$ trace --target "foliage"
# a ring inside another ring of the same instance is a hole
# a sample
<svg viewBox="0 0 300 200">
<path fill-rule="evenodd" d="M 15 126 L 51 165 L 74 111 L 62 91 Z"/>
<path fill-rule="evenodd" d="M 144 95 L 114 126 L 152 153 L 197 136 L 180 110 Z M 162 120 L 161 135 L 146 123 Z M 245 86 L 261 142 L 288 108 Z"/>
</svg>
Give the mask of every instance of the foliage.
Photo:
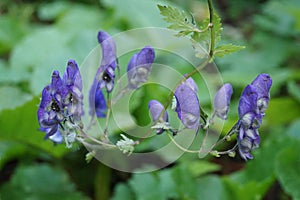
<svg viewBox="0 0 300 200">
<path fill-rule="evenodd" d="M 172 2 L 107 0 L 95 3 L 85 3 L 66 1 L 55 1 L 47 3 L 40 1 L 17 3 L 13 1 L 3 1 L 0 10 L 0 162 L 0 199 L 94 199 L 97 183 L 102 182 L 101 193 L 110 193 L 112 199 L 262 199 L 267 197 L 281 199 L 300 199 L 299 191 L 300 183 L 299 171 L 300 121 L 300 81 L 299 58 L 300 6 L 298 0 L 281 0 L 255 1 L 225 1 L 225 6 L 213 1 L 216 10 L 215 23 L 220 25 L 214 27 L 215 35 L 215 61 L 224 81 L 230 81 L 237 92 L 233 97 L 233 104 L 237 105 L 239 91 L 259 73 L 266 72 L 272 75 L 274 84 L 271 93 L 272 98 L 260 134 L 262 138 L 262 146 L 254 153 L 255 159 L 246 164 L 238 158 L 209 158 L 205 160 L 196 160 L 194 156 L 184 155 L 175 163 L 167 168 L 155 172 L 131 175 L 114 171 L 105 171 L 105 175 L 101 176 L 102 170 L 95 170 L 99 164 L 93 160 L 86 164 L 84 158 L 79 152 L 86 153 L 84 147 L 69 149 L 43 140 L 43 134 L 38 131 L 36 112 L 42 87 L 49 82 L 49 74 L 56 68 L 62 72 L 68 58 L 73 58 L 81 62 L 96 44 L 95 33 L 100 29 L 104 29 L 111 33 L 115 33 L 132 28 L 155 26 L 166 27 L 165 19 L 178 36 L 185 36 L 191 39 L 198 57 L 206 56 L 209 51 L 209 44 L 200 42 L 209 37 L 207 16 L 203 13 L 198 14 L 204 6 L 203 2 L 195 1 L 188 2 L 178 1 L 176 5 Z M 137 98 L 132 106 L 133 114 L 141 124 L 147 124 L 150 118 L 145 115 L 145 102 L 155 95 L 159 99 L 165 99 L 165 90 L 152 86 L 147 86 L 135 94 Z M 177 60 L 160 52 L 157 59 L 177 68 L 182 74 L 187 72 L 182 68 L 189 67 L 185 62 Z M 160 141 L 147 141 L 139 150 L 143 151 L 161 145 L 165 138 Z M 236 117 L 238 112 L 233 109 L 229 113 L 230 117 Z M 229 121 L 223 129 L 228 130 L 233 122 Z M 234 45 L 238 43 L 248 47 L 240 51 L 243 47 Z M 221 19 L 225 30 L 221 30 Z M 158 3 L 165 6 L 155 7 Z M 203 101 L 206 107 L 209 102 Z M 206 98 L 206 93 L 200 98 Z"/>
</svg>

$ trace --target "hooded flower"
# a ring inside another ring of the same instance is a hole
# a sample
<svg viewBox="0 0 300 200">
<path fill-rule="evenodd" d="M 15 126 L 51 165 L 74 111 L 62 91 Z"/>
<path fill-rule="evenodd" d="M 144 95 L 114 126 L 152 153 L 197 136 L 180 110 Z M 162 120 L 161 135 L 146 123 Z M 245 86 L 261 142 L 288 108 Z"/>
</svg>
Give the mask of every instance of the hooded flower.
<svg viewBox="0 0 300 200">
<path fill-rule="evenodd" d="M 95 96 L 95 108 L 96 116 L 99 118 L 105 117 L 106 115 L 105 113 L 107 109 L 106 101 L 104 96 L 102 90 L 98 88 L 96 91 Z"/>
<path fill-rule="evenodd" d="M 262 116 L 257 111 L 257 101 L 258 95 L 256 90 L 252 85 L 248 85 L 244 90 L 240 99 L 238 108 L 239 118 L 242 125 L 243 126 L 247 128 L 251 127 L 255 128 L 259 128 L 259 127 L 261 124 Z"/>
<path fill-rule="evenodd" d="M 151 116 L 153 122 L 168 122 L 168 113 L 165 111 L 164 111 L 164 107 L 159 101 L 155 100 L 151 100 L 148 104 L 148 108 L 150 112 Z M 163 128 L 159 128 L 158 130 L 157 128 L 157 134 L 161 134 L 164 130 Z M 163 114 L 162 116 L 162 112 L 165 112 Z M 161 115 L 161 119 L 160 117 Z"/>
<path fill-rule="evenodd" d="M 267 74 L 260 74 L 255 78 L 251 84 L 256 90 L 258 95 L 257 99 L 257 103 L 258 111 L 260 114 L 264 115 L 265 111 L 267 108 L 269 103 L 270 95 L 270 89 L 272 85 L 272 81 L 271 77 Z"/>
<path fill-rule="evenodd" d="M 42 98 L 39 106 L 37 114 L 38 116 L 38 121 L 40 125 L 40 130 L 46 132 L 46 134 L 45 139 L 53 137 L 55 138 L 54 142 L 58 142 L 56 143 L 62 142 L 62 137 L 58 136 L 60 135 L 59 128 L 60 123 L 63 121 L 64 117 L 64 109 L 62 103 L 62 93 L 63 89 L 62 85 L 63 85 L 58 71 L 54 71 L 52 75 L 52 80 L 51 84 L 46 86 L 43 90 L 42 94 Z"/>
<path fill-rule="evenodd" d="M 141 83 L 146 82 L 150 73 L 152 64 L 154 60 L 155 56 L 155 53 L 153 48 L 149 46 L 145 46 L 139 53 L 133 55 L 131 59 L 128 64 L 127 71 L 127 75 L 129 84 L 129 88 L 134 89 L 138 87 Z"/>
<path fill-rule="evenodd" d="M 80 118 L 83 114 L 83 105 L 82 84 L 82 80 L 80 72 L 77 63 L 73 60 L 69 60 L 67 64 L 67 67 L 63 77 L 64 97 L 63 103 L 65 107 L 67 107 L 68 111 L 68 115 L 72 115 L 75 119 L 79 120 Z"/>
<path fill-rule="evenodd" d="M 83 98 L 82 91 L 82 82 L 80 73 L 77 65 L 74 60 L 69 60 L 66 70 L 62 80 L 58 71 L 53 71 L 52 77 L 51 84 L 47 85 L 43 90 L 42 94 L 42 98 L 37 113 L 40 126 L 40 130 L 46 133 L 45 139 L 50 139 L 56 143 L 59 143 L 63 141 L 64 137 L 62 134 L 63 130 L 67 132 L 74 128 L 67 126 L 69 127 L 64 126 L 67 121 L 69 121 L 74 125 L 80 121 L 81 116 L 83 113 L 83 106 L 82 102 Z"/>
<path fill-rule="evenodd" d="M 254 157 L 251 155 L 251 151 L 254 150 L 259 147 L 260 139 L 259 134 L 257 129 L 251 129 L 253 128 L 246 129 L 243 127 L 241 127 L 239 131 L 238 138 L 237 137 L 238 142 L 239 152 L 241 156 L 244 160 L 251 159 Z"/>
<path fill-rule="evenodd" d="M 175 112 L 176 111 L 178 115 L 178 117 L 182 122 L 186 128 L 191 129 L 198 129 L 198 128 L 200 124 L 200 107 L 199 102 L 196 91 L 198 90 L 196 85 L 193 79 L 189 77 L 186 81 L 178 86 L 175 92 L 176 106 Z"/>
<path fill-rule="evenodd" d="M 114 87 L 115 71 L 116 68 L 118 64 L 117 61 L 116 49 L 116 45 L 114 41 L 110 35 L 103 31 L 99 31 L 98 34 L 98 41 L 101 46 L 102 50 L 102 59 L 95 78 L 95 82 L 100 82 L 99 87 L 101 88 L 99 89 L 106 88 L 106 92 L 111 92 Z"/>
<path fill-rule="evenodd" d="M 223 85 L 217 92 L 214 99 L 214 113 L 220 118 L 226 120 L 227 118 L 227 114 L 229 110 L 230 101 L 232 94 L 232 88 L 231 84 L 227 83 Z"/>
<path fill-rule="evenodd" d="M 118 65 L 117 60 L 116 49 L 116 45 L 114 41 L 110 35 L 103 31 L 98 31 L 98 41 L 101 46 L 102 50 L 102 57 L 100 65 L 98 69 L 92 85 L 89 92 L 89 103 L 90 109 L 89 113 L 92 117 L 95 113 L 99 117 L 105 117 L 106 103 L 102 90 L 104 87 L 109 94 L 114 88 L 115 70 Z"/>
</svg>

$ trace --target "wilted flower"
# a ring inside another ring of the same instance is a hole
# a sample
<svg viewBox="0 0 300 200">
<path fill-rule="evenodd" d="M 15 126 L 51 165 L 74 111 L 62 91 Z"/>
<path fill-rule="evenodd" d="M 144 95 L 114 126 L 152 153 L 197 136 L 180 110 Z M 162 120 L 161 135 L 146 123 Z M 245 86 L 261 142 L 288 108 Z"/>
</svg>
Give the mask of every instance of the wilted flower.
<svg viewBox="0 0 300 200">
<path fill-rule="evenodd" d="M 165 110 L 164 107 L 159 101 L 155 100 L 151 100 L 148 104 L 148 108 L 150 112 L 151 116 L 153 122 L 162 122 L 160 123 L 168 122 L 168 114 Z M 157 134 L 161 134 L 164 130 L 164 129 L 165 128 L 161 127 L 157 129 Z M 161 113 L 164 112 L 163 114 Z"/>
<path fill-rule="evenodd" d="M 226 83 L 218 90 L 214 98 L 214 114 L 220 118 L 226 120 L 227 118 L 227 114 L 229 110 L 230 101 L 232 93 L 233 92 L 231 84 L 227 83 Z"/>
<path fill-rule="evenodd" d="M 134 89 L 138 87 L 141 83 L 146 82 L 150 73 L 152 64 L 154 60 L 155 56 L 155 53 L 153 48 L 149 46 L 145 46 L 139 53 L 133 55 L 131 59 L 128 64 L 127 70 L 127 74 L 129 85 L 128 83 L 129 88 Z"/>
<path fill-rule="evenodd" d="M 257 76 L 251 84 L 252 85 L 254 86 L 256 90 L 258 95 L 257 100 L 257 105 L 259 113 L 264 115 L 265 111 L 267 108 L 269 103 L 270 95 L 270 89 L 272 85 L 272 81 L 271 77 L 267 74 L 261 74 Z"/>
<path fill-rule="evenodd" d="M 196 85 L 193 79 L 189 77 L 186 81 L 178 86 L 175 92 L 176 103 L 176 107 L 175 111 L 177 112 L 178 116 L 178 117 L 182 122 L 186 128 L 191 129 L 198 129 L 200 124 L 200 106 L 196 91 L 198 90 Z"/>
</svg>

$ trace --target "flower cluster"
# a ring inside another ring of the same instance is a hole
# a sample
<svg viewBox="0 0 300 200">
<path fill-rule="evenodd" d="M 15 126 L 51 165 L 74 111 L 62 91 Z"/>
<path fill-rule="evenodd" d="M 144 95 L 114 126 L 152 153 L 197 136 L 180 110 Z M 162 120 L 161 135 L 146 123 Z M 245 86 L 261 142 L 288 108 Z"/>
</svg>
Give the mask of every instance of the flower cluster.
<svg viewBox="0 0 300 200">
<path fill-rule="evenodd" d="M 115 71 L 118 67 L 118 62 L 116 50 L 116 45 L 114 41 L 110 35 L 103 31 L 99 31 L 98 36 L 98 41 L 101 47 L 102 51 L 102 57 L 101 62 L 96 74 L 92 85 L 89 94 L 90 111 L 89 113 L 92 117 L 95 113 L 97 117 L 101 118 L 106 116 L 107 105 L 105 97 L 103 93 L 103 90 L 105 87 L 107 95 L 111 93 L 114 87 L 115 77 Z M 135 89 L 142 83 L 147 81 L 155 56 L 154 50 L 151 46 L 146 46 L 138 53 L 133 55 L 128 64 L 127 70 L 128 84 L 127 89 Z"/>
<path fill-rule="evenodd" d="M 56 143 L 61 143 L 64 139 L 69 148 L 76 139 L 81 141 L 84 136 L 89 137 L 83 130 L 83 125 L 81 121 L 81 118 L 84 113 L 83 108 L 82 80 L 77 63 L 73 60 L 69 60 L 66 70 L 62 78 L 60 76 L 58 71 L 54 71 L 52 75 L 52 82 L 43 89 L 41 101 L 37 112 L 40 130 L 46 133 L 45 139 L 49 139 Z M 103 31 L 99 31 L 97 38 L 102 50 L 102 55 L 100 65 L 95 76 L 89 92 L 89 113 L 92 117 L 96 116 L 100 118 L 106 117 L 106 113 L 110 104 L 109 94 L 113 91 L 115 84 L 115 72 L 119 67 L 115 42 L 109 34 Z M 154 49 L 150 46 L 146 46 L 139 52 L 133 55 L 128 64 L 127 69 L 127 73 L 128 81 L 127 90 L 137 89 L 142 83 L 146 82 L 150 73 L 155 57 Z M 118 146 L 125 151 L 122 141 Z M 105 99 L 105 93 L 109 96 Z M 81 137 L 77 137 L 79 132 Z M 131 150 L 127 150 L 126 151 L 131 152 Z"/>
<path fill-rule="evenodd" d="M 38 121 L 40 125 L 40 130 L 46 133 L 45 139 L 49 138 L 56 143 L 61 143 L 65 139 L 67 143 L 72 142 L 75 136 L 76 128 L 78 126 L 80 126 L 81 118 L 83 114 L 83 106 L 82 99 L 83 101 L 82 88 L 82 81 L 79 69 L 77 63 L 73 60 L 69 60 L 67 66 L 67 67 L 62 79 L 60 76 L 58 71 L 54 71 L 52 75 L 52 79 L 51 84 L 47 85 L 43 90 L 42 94 L 42 98 L 37 113 L 38 117 Z"/>
<path fill-rule="evenodd" d="M 265 111 L 269 103 L 270 97 L 270 90 L 272 83 L 271 77 L 267 74 L 259 74 L 254 81 L 245 88 L 240 99 L 238 108 L 239 118 L 239 129 L 237 139 L 239 148 L 239 152 L 242 158 L 246 160 L 248 159 L 252 159 L 251 151 L 259 147 L 260 139 L 258 129 L 261 125 L 262 121 L 262 117 L 265 115 Z"/>
<path fill-rule="evenodd" d="M 252 83 L 245 88 L 240 99 L 238 109 L 239 115 L 239 119 L 233 130 L 227 134 L 238 133 L 237 138 L 237 145 L 239 148 L 239 152 L 242 158 L 246 160 L 248 159 L 252 159 L 251 151 L 259 147 L 260 139 L 258 129 L 262 122 L 262 118 L 264 115 L 268 105 L 270 98 L 269 92 L 272 84 L 272 78 L 267 74 L 260 74 Z M 178 85 L 174 93 L 174 98 L 172 108 L 175 108 L 179 119 L 186 129 L 194 129 L 196 133 L 201 129 L 207 129 L 210 123 L 211 125 L 215 116 L 223 120 L 226 120 L 230 105 L 230 101 L 233 91 L 231 84 L 225 83 L 217 92 L 214 98 L 213 108 L 214 110 L 212 115 L 208 121 L 207 116 L 203 115 L 197 95 L 198 88 L 191 76 L 182 83 Z M 168 114 L 165 107 L 161 103 L 156 100 L 151 100 L 149 103 L 149 108 L 150 114 L 154 123 L 163 123 L 168 124 Z M 168 126 L 155 125 L 151 128 L 156 129 L 157 134 L 160 134 L 165 131 L 180 132 L 176 131 Z M 206 123 L 204 127 L 200 119 L 205 119 Z M 225 151 L 231 155 L 235 152 L 231 151 Z M 218 151 L 211 151 L 216 153 L 219 157 Z"/>
</svg>

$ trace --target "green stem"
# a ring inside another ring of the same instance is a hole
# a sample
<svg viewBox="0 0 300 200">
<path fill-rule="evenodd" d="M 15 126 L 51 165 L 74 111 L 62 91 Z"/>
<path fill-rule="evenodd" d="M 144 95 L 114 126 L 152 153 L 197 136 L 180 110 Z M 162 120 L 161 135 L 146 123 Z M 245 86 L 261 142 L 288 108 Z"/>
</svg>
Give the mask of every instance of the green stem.
<svg viewBox="0 0 300 200">
<path fill-rule="evenodd" d="M 212 3 L 212 0 L 208 0 L 209 14 L 209 18 L 210 24 L 209 24 L 211 35 L 210 33 L 211 37 L 210 47 L 209 54 L 210 60 L 212 59 L 214 54 L 215 38 L 214 23 L 213 25 L 214 15 L 214 11 Z"/>
<path fill-rule="evenodd" d="M 199 150 L 190 150 L 183 147 L 175 141 L 173 137 L 171 136 L 169 132 L 167 134 L 171 141 L 181 150 L 188 153 L 199 153 Z"/>
</svg>

